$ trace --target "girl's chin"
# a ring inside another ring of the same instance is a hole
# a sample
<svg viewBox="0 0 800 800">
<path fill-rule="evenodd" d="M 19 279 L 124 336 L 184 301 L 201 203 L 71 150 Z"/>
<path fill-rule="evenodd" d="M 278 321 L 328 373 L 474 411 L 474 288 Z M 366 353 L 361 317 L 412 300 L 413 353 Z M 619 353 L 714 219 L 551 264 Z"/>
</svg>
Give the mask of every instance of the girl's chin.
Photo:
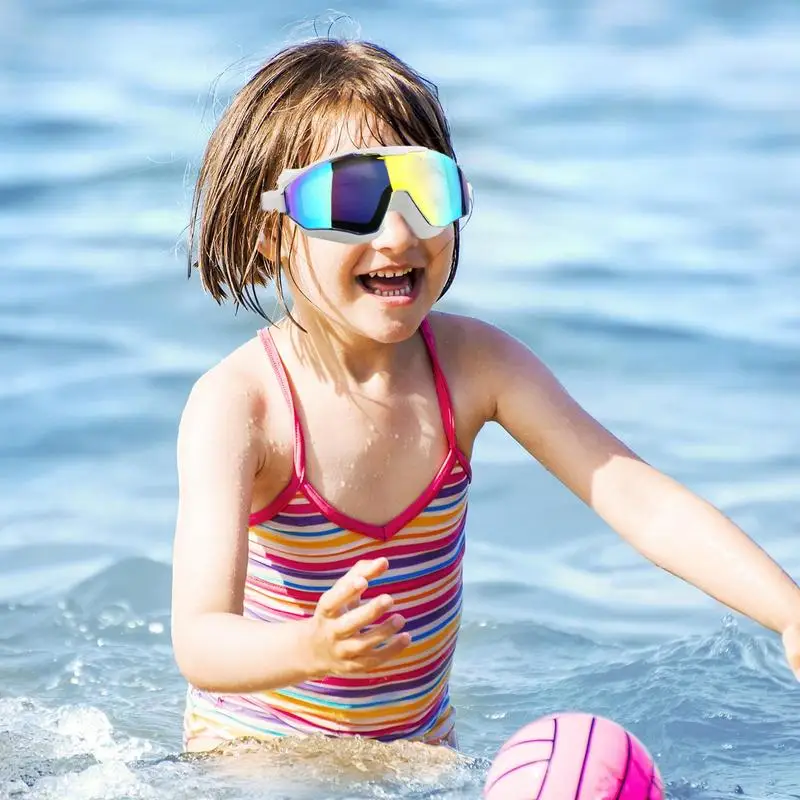
<svg viewBox="0 0 800 800">
<path fill-rule="evenodd" d="M 393 344 L 403 342 L 414 335 L 430 309 L 424 308 L 420 305 L 412 306 L 395 306 L 385 308 L 379 316 L 374 313 L 356 314 L 352 320 L 353 327 L 357 329 L 360 335 L 373 341 L 386 344 Z"/>
</svg>

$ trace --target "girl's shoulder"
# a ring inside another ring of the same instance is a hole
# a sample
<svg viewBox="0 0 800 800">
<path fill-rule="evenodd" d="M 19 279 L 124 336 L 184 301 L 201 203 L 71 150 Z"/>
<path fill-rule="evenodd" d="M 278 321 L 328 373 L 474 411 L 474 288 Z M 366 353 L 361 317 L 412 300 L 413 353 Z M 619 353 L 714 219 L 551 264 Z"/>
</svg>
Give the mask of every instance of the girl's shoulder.
<svg viewBox="0 0 800 800">
<path fill-rule="evenodd" d="M 489 323 L 476 318 L 464 315 L 437 312 L 429 315 L 429 324 L 434 337 L 437 357 L 447 381 L 459 415 L 469 428 L 471 419 L 476 430 L 485 422 L 493 417 L 496 407 L 497 388 L 502 382 L 502 363 L 508 334 Z"/>
<path fill-rule="evenodd" d="M 499 395 L 523 373 L 536 376 L 536 382 L 544 386 L 549 383 L 548 370 L 541 360 L 528 345 L 510 333 L 486 321 L 464 315 L 437 312 L 429 317 L 431 329 L 434 335 L 438 357 L 443 370 L 449 382 L 457 385 L 482 408 L 492 409 L 496 407 Z"/>
<path fill-rule="evenodd" d="M 258 427 L 265 417 L 268 401 L 268 387 L 263 366 L 263 347 L 257 335 L 225 357 L 199 377 L 191 387 L 182 416 L 181 426 L 204 427 L 211 422 L 218 423 L 223 420 L 228 424 L 239 422 Z"/>
<path fill-rule="evenodd" d="M 453 370 L 466 366 L 472 372 L 484 362 L 493 362 L 502 357 L 503 352 L 513 340 L 510 334 L 490 323 L 471 316 L 441 312 L 432 312 L 428 318 L 435 340 L 437 352 L 445 368 L 450 364 Z"/>
<path fill-rule="evenodd" d="M 497 329 L 489 323 L 476 317 L 437 310 L 438 311 L 431 311 L 427 318 L 433 330 L 437 335 L 441 333 L 447 335 L 451 335 L 457 333 L 472 333 Z"/>
</svg>

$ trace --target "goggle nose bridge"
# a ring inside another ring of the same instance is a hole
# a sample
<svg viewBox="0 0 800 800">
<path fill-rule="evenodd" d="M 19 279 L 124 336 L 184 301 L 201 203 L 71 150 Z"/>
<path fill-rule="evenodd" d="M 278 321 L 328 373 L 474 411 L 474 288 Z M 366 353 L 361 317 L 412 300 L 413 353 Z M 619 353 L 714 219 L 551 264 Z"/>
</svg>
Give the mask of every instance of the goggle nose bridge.
<svg viewBox="0 0 800 800">
<path fill-rule="evenodd" d="M 379 230 L 383 228 L 386 216 L 391 210 L 400 213 L 406 223 L 418 238 L 429 238 L 439 232 L 444 231 L 443 227 L 430 225 L 408 191 L 404 190 L 392 190 L 392 195 L 383 217 Z"/>
</svg>

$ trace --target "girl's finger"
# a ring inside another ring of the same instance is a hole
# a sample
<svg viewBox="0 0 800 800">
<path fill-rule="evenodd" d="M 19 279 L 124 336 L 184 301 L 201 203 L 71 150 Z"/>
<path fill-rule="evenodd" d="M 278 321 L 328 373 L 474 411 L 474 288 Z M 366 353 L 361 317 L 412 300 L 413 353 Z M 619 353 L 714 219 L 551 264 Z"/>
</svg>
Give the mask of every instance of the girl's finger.
<svg viewBox="0 0 800 800">
<path fill-rule="evenodd" d="M 388 593 L 372 599 L 353 609 L 341 615 L 336 624 L 337 635 L 341 638 L 347 638 L 355 636 L 364 628 L 375 622 L 390 610 L 393 604 L 393 599 Z"/>
<path fill-rule="evenodd" d="M 335 618 L 341 615 L 344 606 L 357 604 L 370 579 L 377 577 L 388 569 L 388 561 L 385 557 L 378 559 L 359 561 L 326 592 L 320 598 L 317 608 L 321 615 L 330 618 Z"/>
<path fill-rule="evenodd" d="M 362 635 L 354 637 L 347 642 L 347 648 L 346 652 L 348 657 L 356 657 L 368 654 L 372 655 L 373 650 L 386 642 L 398 633 L 403 627 L 406 621 L 401 615 L 395 614 L 389 619 L 371 629 Z"/>
</svg>

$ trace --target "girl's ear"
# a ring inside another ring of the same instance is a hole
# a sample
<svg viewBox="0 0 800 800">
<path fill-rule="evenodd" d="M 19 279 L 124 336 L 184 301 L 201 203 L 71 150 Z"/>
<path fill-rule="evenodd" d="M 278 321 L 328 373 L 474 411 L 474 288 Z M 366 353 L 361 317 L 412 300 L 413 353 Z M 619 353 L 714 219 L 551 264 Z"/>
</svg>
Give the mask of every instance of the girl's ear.
<svg viewBox="0 0 800 800">
<path fill-rule="evenodd" d="M 277 230 L 273 227 L 271 232 L 261 230 L 258 235 L 256 247 L 259 253 L 268 261 L 272 264 L 278 263 L 277 255 L 278 241 Z M 285 228 L 281 240 L 281 248 L 283 252 L 280 260 L 281 266 L 285 265 L 288 259 L 287 249 L 289 244 L 289 240 Z"/>
<path fill-rule="evenodd" d="M 267 260 L 274 263 L 275 259 L 276 241 L 276 237 L 272 236 L 268 237 L 263 230 L 258 234 L 257 245 L 257 251 Z"/>
</svg>

